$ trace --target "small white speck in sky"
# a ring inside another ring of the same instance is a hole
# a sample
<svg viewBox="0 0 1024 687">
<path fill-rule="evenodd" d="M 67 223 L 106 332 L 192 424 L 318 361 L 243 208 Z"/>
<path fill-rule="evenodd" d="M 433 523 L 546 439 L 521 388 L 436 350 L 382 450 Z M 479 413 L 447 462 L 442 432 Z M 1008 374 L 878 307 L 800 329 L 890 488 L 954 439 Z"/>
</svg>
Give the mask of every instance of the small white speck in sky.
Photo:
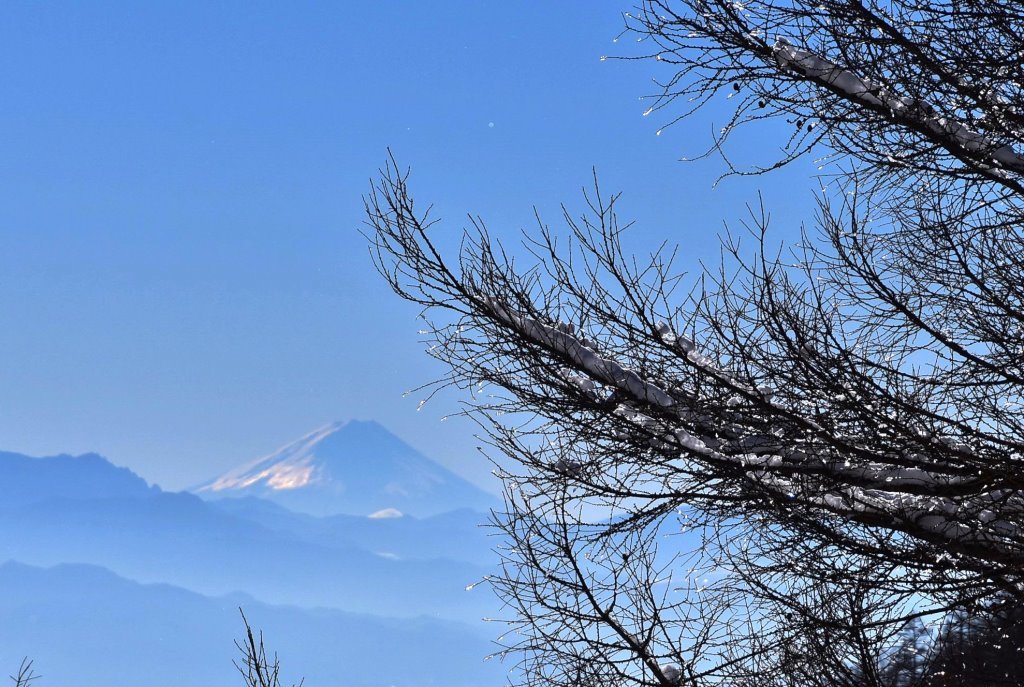
<svg viewBox="0 0 1024 687">
<path fill-rule="evenodd" d="M 495 124 L 494 122 L 489 122 L 488 125 L 489 128 L 494 128 Z"/>
</svg>

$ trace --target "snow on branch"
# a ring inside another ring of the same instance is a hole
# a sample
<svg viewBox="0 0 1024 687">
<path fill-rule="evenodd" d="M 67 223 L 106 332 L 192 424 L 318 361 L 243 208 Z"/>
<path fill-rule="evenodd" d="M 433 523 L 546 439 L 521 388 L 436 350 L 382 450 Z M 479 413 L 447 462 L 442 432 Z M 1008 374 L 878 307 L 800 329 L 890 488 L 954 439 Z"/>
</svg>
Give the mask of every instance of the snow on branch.
<svg viewBox="0 0 1024 687">
<path fill-rule="evenodd" d="M 839 515 L 860 520 L 867 518 L 883 518 L 888 526 L 909 531 L 913 528 L 925 533 L 939 536 L 948 541 L 962 544 L 980 546 L 1003 555 L 1020 557 L 1022 553 L 1022 531 L 1020 526 L 1001 517 L 997 517 L 993 511 L 984 507 L 993 501 L 993 494 L 987 494 L 964 500 L 917 495 L 853 486 L 825 489 L 815 493 L 808 493 L 798 481 L 761 470 L 750 473 L 750 478 L 777 494 L 823 508 Z M 1012 504 L 1003 503 L 1000 509 L 1003 516 L 1020 513 L 1023 504 L 1018 496 Z"/>
<path fill-rule="evenodd" d="M 488 298 L 484 301 L 493 315 L 528 339 L 556 352 L 589 374 L 601 384 L 621 390 L 640 402 L 665 407 L 673 406 L 676 402 L 668 393 L 656 385 L 645 381 L 636 372 L 624 368 L 613 360 L 603 358 L 590 348 L 584 345 L 574 336 L 557 328 L 543 324 L 526 316 L 510 312 L 503 304 L 492 298 Z"/>
<path fill-rule="evenodd" d="M 896 116 L 916 122 L 941 140 L 974 154 L 987 156 L 1001 167 L 1024 174 L 1024 156 L 1008 145 L 1000 145 L 984 135 L 948 117 L 937 116 L 934 106 L 923 100 L 892 94 L 884 87 L 810 51 L 795 47 L 784 38 L 780 37 L 776 41 L 772 49 L 776 61 L 781 68 L 800 74 L 815 81 L 826 84 L 850 100 L 878 108 L 887 108 Z"/>
<path fill-rule="evenodd" d="M 546 325 L 529 316 L 512 311 L 493 297 L 481 299 L 491 316 L 533 344 L 553 353 L 570 366 L 556 369 L 557 374 L 592 399 L 596 398 L 594 382 L 617 391 L 622 399 L 613 412 L 636 428 L 635 438 L 644 439 L 658 450 L 670 449 L 683 452 L 713 468 L 723 468 L 772 493 L 855 520 L 982 547 L 1000 555 L 1021 555 L 1021 528 L 1004 519 L 1008 514 L 1024 511 L 1024 502 L 1018 492 L 1008 495 L 999 490 L 958 497 L 940 495 L 943 489 L 971 484 L 971 479 L 878 461 L 854 464 L 819 455 L 809 448 L 783 445 L 777 436 L 751 434 L 734 441 L 724 441 L 710 434 L 702 437 L 674 424 L 685 424 L 696 416 L 684 399 L 675 399 L 667 391 L 584 344 L 568 327 Z M 667 325 L 659 324 L 657 334 L 664 343 L 671 344 L 692 364 L 743 393 L 759 393 L 767 408 L 779 408 L 760 388 L 740 384 L 698 351 L 694 343 L 673 333 Z M 638 410 L 637 406 L 653 408 L 659 419 Z M 574 474 L 577 470 L 558 470 Z"/>
</svg>

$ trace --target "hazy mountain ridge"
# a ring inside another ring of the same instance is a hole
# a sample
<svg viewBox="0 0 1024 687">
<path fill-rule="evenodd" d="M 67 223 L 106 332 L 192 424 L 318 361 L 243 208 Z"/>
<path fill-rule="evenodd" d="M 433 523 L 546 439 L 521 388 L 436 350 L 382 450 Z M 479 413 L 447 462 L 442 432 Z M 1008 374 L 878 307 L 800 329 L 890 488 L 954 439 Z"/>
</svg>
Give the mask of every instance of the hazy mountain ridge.
<svg viewBox="0 0 1024 687">
<path fill-rule="evenodd" d="M 101 498 L 111 496 L 142 498 L 161 492 L 159 487 L 150 485 L 142 478 L 127 468 L 115 466 L 98 454 L 90 453 L 74 456 L 66 454 L 37 458 L 17 453 L 0 451 L 0 482 L 4 489 L 4 496 L 0 508 L 24 505 L 39 500 L 60 498 L 71 499 Z"/>
<path fill-rule="evenodd" d="M 236 517 L 256 523 L 276 532 L 286 532 L 303 540 L 331 546 L 355 547 L 405 560 L 443 558 L 465 561 L 479 565 L 492 565 L 496 559 L 493 551 L 495 530 L 488 525 L 489 515 L 477 511 L 460 509 L 422 519 L 409 516 L 394 518 L 373 518 L 345 515 L 318 517 L 296 512 L 270 501 L 253 497 L 219 499 L 210 502 L 213 507 Z"/>
<path fill-rule="evenodd" d="M 243 604 L 253 623 L 263 628 L 286 667 L 318 684 L 373 685 L 483 685 L 500 683 L 502 670 L 479 660 L 493 649 L 480 617 L 496 615 L 499 605 L 486 587 L 465 591 L 496 566 L 484 513 L 468 510 L 483 492 L 446 488 L 427 494 L 436 506 L 443 501 L 450 512 L 429 517 L 312 516 L 257 497 L 206 500 L 188 492 L 166 492 L 96 454 L 38 458 L 0 452 L 0 478 L 13 495 L 0 503 L 0 564 L 0 580 L 0 658 L 14 668 L 22 655 L 33 655 L 47 683 L 94 685 L 237 683 L 230 661 L 242 626 L 236 608 Z M 403 462 L 354 461 L 372 482 L 387 484 L 396 474 L 373 475 Z M 370 436 L 391 436 L 374 424 Z M 462 492 L 470 495 L 469 504 L 456 500 Z M 415 453 L 413 465 L 427 460 Z"/>
<path fill-rule="evenodd" d="M 421 520 L 409 517 L 374 519 L 357 516 L 316 517 L 290 511 L 278 504 L 254 498 L 207 501 L 186 492 L 163 492 L 126 468 L 116 467 L 97 454 L 36 458 L 0 452 L 0 476 L 17 496 L 0 503 L 0 560 L 10 559 L 37 565 L 80 563 L 98 565 L 140 582 L 165 582 L 213 596 L 241 590 L 267 602 L 409 617 L 423 613 L 468 621 L 493 613 L 495 602 L 487 593 L 465 591 L 466 586 L 480 580 L 496 563 L 487 534 L 478 525 L 488 516 L 465 509 Z M 405 446 L 374 422 L 353 425 L 381 446 Z"/>
<path fill-rule="evenodd" d="M 212 598 L 169 585 L 141 585 L 94 566 L 64 565 L 46 569 L 15 563 L 0 564 L 0 619 L 0 658 L 13 667 L 23 654 L 33 656 L 46 684 L 171 687 L 184 684 L 240 684 L 231 660 L 238 654 L 232 642 L 243 630 L 237 608 L 242 603 L 251 622 L 264 630 L 269 648 L 278 652 L 287 682 L 305 676 L 308 684 L 370 687 L 426 685 L 477 686 L 500 684 L 503 671 L 499 665 L 482 661 L 493 649 L 484 632 L 456 623 L 423 618 L 396 620 L 323 609 L 313 610 L 266 605 L 239 594 Z"/>
<path fill-rule="evenodd" d="M 402 616 L 430 613 L 467 621 L 487 614 L 492 601 L 488 596 L 466 593 L 465 585 L 478 581 L 489 570 L 484 566 L 443 558 L 398 560 L 348 544 L 345 540 L 317 542 L 314 536 L 302 537 L 230 515 L 188 493 L 157 493 L 147 498 L 53 499 L 0 510 L 0 557 L 38 565 L 51 565 L 67 562 L 95 564 L 141 582 L 167 582 L 213 596 L 242 590 L 264 601 L 305 606 L 324 606 L 353 611 Z M 469 557 L 480 559 L 480 551 Z"/>
</svg>

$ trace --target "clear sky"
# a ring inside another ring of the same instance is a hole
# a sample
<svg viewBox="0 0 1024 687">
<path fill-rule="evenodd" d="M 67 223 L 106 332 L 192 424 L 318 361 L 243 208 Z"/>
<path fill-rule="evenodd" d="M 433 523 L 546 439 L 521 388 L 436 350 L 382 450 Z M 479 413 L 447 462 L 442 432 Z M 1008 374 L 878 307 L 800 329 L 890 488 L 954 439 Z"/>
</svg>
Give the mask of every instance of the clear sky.
<svg viewBox="0 0 1024 687">
<path fill-rule="evenodd" d="M 475 455 L 471 423 L 439 419 L 458 408 L 450 395 L 416 411 L 419 398 L 401 393 L 438 375 L 418 341 L 416 311 L 393 296 L 371 266 L 362 236 L 362 196 L 390 146 L 402 163 L 413 166 L 416 197 L 434 203 L 453 233 L 463 226 L 466 211 L 482 215 L 496 234 L 511 238 L 532 223 L 533 205 L 555 225 L 560 201 L 576 206 L 595 166 L 606 190 L 624 191 L 623 211 L 640 223 L 632 238 L 639 250 L 663 239 L 681 243 L 686 262 L 715 257 L 722 221 L 737 222 L 759 187 L 778 218 L 799 217 L 812 198 L 806 171 L 712 187 L 720 162 L 681 164 L 679 158 L 702 151 L 726 109 L 655 134 L 670 116 L 641 117 L 660 71 L 656 62 L 601 61 L 600 56 L 637 54 L 632 37 L 615 42 L 630 0 L 545 3 L 453 2 L 202 2 L 9 2 L 0 32 L 0 449 L 36 454 L 99 452 L 167 488 L 183 488 L 271 450 L 319 426 L 344 418 L 375 419 L 423 451 L 486 486 L 489 466 Z M 789 218 L 779 235 L 794 235 Z"/>
</svg>

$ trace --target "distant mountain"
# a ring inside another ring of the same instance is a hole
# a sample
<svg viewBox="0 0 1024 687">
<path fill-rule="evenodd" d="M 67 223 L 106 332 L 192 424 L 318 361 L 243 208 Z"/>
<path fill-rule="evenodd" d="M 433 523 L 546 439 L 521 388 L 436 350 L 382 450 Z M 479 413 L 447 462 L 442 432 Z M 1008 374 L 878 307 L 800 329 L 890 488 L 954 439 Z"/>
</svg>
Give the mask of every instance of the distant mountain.
<svg viewBox="0 0 1024 687">
<path fill-rule="evenodd" d="M 37 565 L 53 565 L 68 562 L 99 565 L 142 582 L 165 582 L 213 596 L 242 590 L 264 601 L 312 607 L 322 606 L 358 612 L 409 617 L 427 613 L 470 622 L 495 612 L 496 601 L 487 589 L 464 591 L 467 585 L 478 581 L 494 567 L 441 558 L 420 548 L 421 558 L 405 560 L 373 546 L 366 532 L 346 538 L 342 522 L 328 528 L 318 537 L 315 523 L 306 532 L 275 529 L 225 512 L 191 494 L 159 492 L 145 498 L 53 499 L 0 508 L 0 561 L 11 559 Z M 409 535 L 386 534 L 392 521 L 378 523 L 382 541 L 400 541 Z M 418 535 L 426 542 L 440 539 L 425 527 Z M 480 561 L 479 551 L 471 556 Z"/>
<path fill-rule="evenodd" d="M 177 687 L 182 684 L 209 685 L 242 684 L 232 663 L 239 655 L 233 643 L 244 630 L 237 608 L 242 605 L 253 627 L 264 631 L 268 653 L 278 652 L 284 685 L 306 678 L 306 685 L 361 687 L 412 686 L 481 687 L 505 683 L 503 665 L 482 659 L 494 650 L 488 629 L 474 630 L 460 624 L 423 618 L 395 620 L 331 611 L 269 606 L 240 595 L 211 598 L 167 585 L 140 585 L 93 566 L 63 565 L 48 570 L 8 562 L 0 566 L 0 670 L 4 676 L 15 670 L 22 656 L 33 657 L 41 685 L 92 687 Z"/>
<path fill-rule="evenodd" d="M 254 497 L 220 499 L 210 502 L 216 509 L 275 531 L 287 533 L 308 542 L 337 547 L 354 547 L 402 560 L 445 558 L 489 566 L 497 565 L 497 557 L 493 550 L 497 544 L 496 529 L 486 526 L 489 517 L 481 512 L 464 509 L 420 519 L 408 516 L 384 518 L 344 515 L 317 517 L 289 510 L 278 504 Z"/>
<path fill-rule="evenodd" d="M 76 456 L 64 455 L 36 458 L 16 453 L 0 452 L 0 481 L 3 491 L 0 507 L 16 507 L 43 500 L 58 498 L 68 499 L 117 497 L 122 498 L 137 498 L 146 497 L 160 491 L 156 486 L 151 487 L 140 477 L 126 468 L 116 467 L 99 455 L 92 453 Z"/>
<path fill-rule="evenodd" d="M 278 476 L 287 466 L 305 465 L 310 471 L 310 491 L 291 490 L 294 497 L 344 500 L 350 495 L 377 517 L 342 515 L 315 517 L 254 496 L 206 501 L 190 493 L 164 493 L 127 469 L 115 467 L 97 454 L 36 458 L 0 452 L 0 481 L 5 491 L 0 503 L 0 562 L 9 559 L 35 565 L 75 563 L 99 565 L 137 581 L 169 583 L 212 596 L 241 590 L 267 602 L 405 617 L 427 614 L 469 622 L 495 613 L 497 602 L 485 587 L 467 593 L 464 589 L 497 567 L 487 530 L 477 526 L 487 515 L 465 509 L 418 519 L 398 512 L 430 511 L 425 502 L 446 511 L 467 503 L 489 502 L 490 497 L 423 457 L 373 423 L 351 423 L 329 427 L 278 453 L 279 460 L 267 459 L 263 469 Z M 370 502 L 374 492 L 388 495 L 387 501 Z"/>
<path fill-rule="evenodd" d="M 391 516 L 401 514 L 428 516 L 462 508 L 486 511 L 496 504 L 495 498 L 427 458 L 375 422 L 353 421 L 333 424 L 313 432 L 267 456 L 232 470 L 192 490 L 206 498 L 255 496 L 276 502 L 292 510 L 319 516 L 343 514 Z"/>
</svg>

